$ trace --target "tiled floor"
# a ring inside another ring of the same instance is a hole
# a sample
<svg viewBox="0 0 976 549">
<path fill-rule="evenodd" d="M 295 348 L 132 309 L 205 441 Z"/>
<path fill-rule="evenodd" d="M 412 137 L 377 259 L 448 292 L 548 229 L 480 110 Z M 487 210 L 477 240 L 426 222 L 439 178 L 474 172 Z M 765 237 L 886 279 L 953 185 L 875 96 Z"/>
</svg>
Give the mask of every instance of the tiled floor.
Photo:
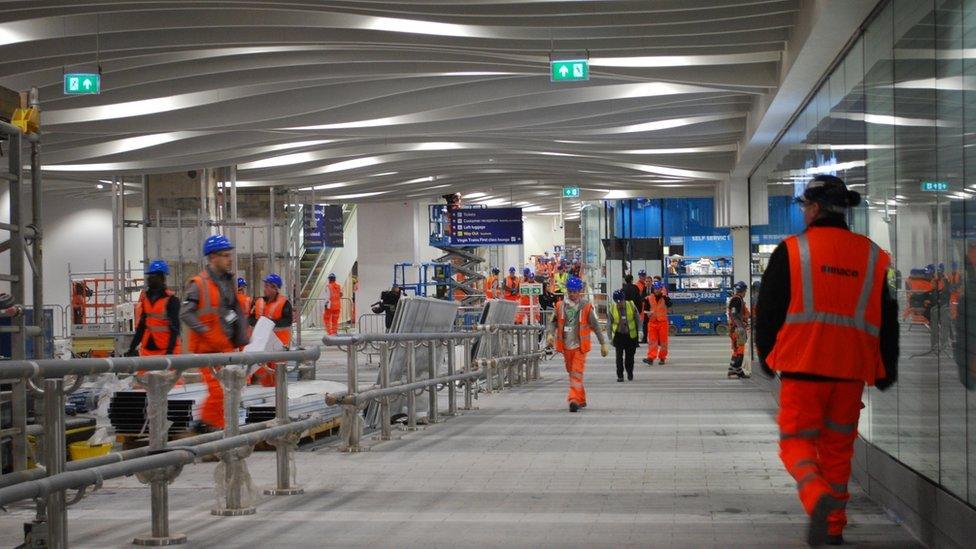
<svg viewBox="0 0 976 549">
<path fill-rule="evenodd" d="M 372 447 L 370 452 L 343 455 L 329 448 L 297 454 L 298 479 L 306 495 L 274 498 L 261 495 L 256 516 L 218 519 L 207 512 L 213 501 L 213 464 L 190 465 L 171 487 L 172 530 L 187 534 L 192 547 L 318 547 L 327 546 L 428 547 L 476 546 L 563 547 L 802 547 L 806 519 L 777 456 L 773 400 L 749 381 L 725 380 L 727 341 L 721 338 L 675 338 L 672 359 L 666 367 L 639 365 L 635 382 L 618 383 L 610 360 L 592 352 L 587 373 L 588 408 L 574 415 L 565 409 L 566 377 L 559 358 L 545 364 L 542 380 L 476 400 L 480 409 Z M 148 528 L 148 490 L 133 479 L 108 481 L 102 490 L 72 508 L 68 519 L 73 547 L 123 547 Z M 909 534 L 857 492 L 850 506 L 849 543 L 874 547 L 915 547 Z M 0 547 L 17 543 L 20 523 L 31 516 L 23 504 L 0 516 Z M 258 486 L 270 486 L 274 477 L 273 453 L 256 453 L 247 461 Z M 332 377 L 339 362 L 329 355 L 321 361 L 321 377 Z"/>
</svg>

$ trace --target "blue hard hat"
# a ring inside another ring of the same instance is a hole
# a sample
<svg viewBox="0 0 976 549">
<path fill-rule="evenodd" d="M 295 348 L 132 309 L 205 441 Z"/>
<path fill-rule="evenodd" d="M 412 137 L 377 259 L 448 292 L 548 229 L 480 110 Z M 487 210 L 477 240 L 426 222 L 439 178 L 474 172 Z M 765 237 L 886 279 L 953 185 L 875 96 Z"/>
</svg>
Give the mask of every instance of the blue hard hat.
<svg viewBox="0 0 976 549">
<path fill-rule="evenodd" d="M 925 273 L 929 274 L 933 274 L 935 271 L 935 265 L 933 264 L 929 264 L 925 266 L 924 271 Z"/>
<path fill-rule="evenodd" d="M 523 274 L 529 274 L 531 273 L 531 269 L 529 267 L 525 267 L 523 270 Z"/>
<path fill-rule="evenodd" d="M 158 259 L 150 262 L 149 267 L 145 270 L 145 274 L 159 274 L 168 275 L 170 271 L 168 264 L 164 260 Z"/>
<path fill-rule="evenodd" d="M 237 280 L 237 286 L 238 288 L 242 287 L 246 287 L 247 285 L 246 279 L 242 277 L 238 277 Z"/>
<path fill-rule="evenodd" d="M 491 270 L 492 274 L 494 274 L 496 275 L 500 273 L 500 271 L 497 267 L 493 267 Z"/>
<path fill-rule="evenodd" d="M 745 281 L 737 281 L 733 287 L 736 292 L 745 292 L 748 287 Z"/>
<path fill-rule="evenodd" d="M 269 273 L 263 280 L 264 282 L 272 284 L 279 288 L 283 287 L 283 281 L 281 277 L 276 273 Z"/>
<path fill-rule="evenodd" d="M 331 273 L 328 275 L 328 279 L 333 280 L 334 280 L 337 278 L 335 274 L 336 273 Z"/>
<path fill-rule="evenodd" d="M 655 290 L 663 289 L 665 287 L 664 286 L 663 282 L 659 281 L 654 281 L 652 284 L 652 289 Z"/>
<path fill-rule="evenodd" d="M 619 289 L 613 292 L 612 296 L 613 300 L 619 302 L 624 300 L 625 296 L 623 290 Z"/>
<path fill-rule="evenodd" d="M 938 266 L 938 272 L 940 272 L 940 273 L 945 271 L 945 265 L 944 263 L 940 263 Z"/>
<path fill-rule="evenodd" d="M 513 266 L 511 266 L 508 270 L 509 273 L 513 273 L 517 272 L 517 269 Z"/>
<path fill-rule="evenodd" d="M 646 270 L 642 269 L 638 271 L 638 276 L 646 276 Z"/>
<path fill-rule="evenodd" d="M 210 254 L 226 250 L 234 249 L 234 247 L 226 236 L 218 234 L 219 235 L 212 235 L 206 239 L 203 245 L 203 255 L 210 255 Z"/>
<path fill-rule="evenodd" d="M 571 276 L 566 283 L 566 287 L 569 292 L 581 292 L 584 287 L 584 283 L 579 277 Z"/>
</svg>

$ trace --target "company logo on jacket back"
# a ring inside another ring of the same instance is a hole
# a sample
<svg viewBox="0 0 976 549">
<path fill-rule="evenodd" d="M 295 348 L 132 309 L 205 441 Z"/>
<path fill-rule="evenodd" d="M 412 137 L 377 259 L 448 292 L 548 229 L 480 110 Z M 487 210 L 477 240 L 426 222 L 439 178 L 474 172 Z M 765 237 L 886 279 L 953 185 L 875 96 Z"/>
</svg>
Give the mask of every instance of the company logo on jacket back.
<svg viewBox="0 0 976 549">
<path fill-rule="evenodd" d="M 821 271 L 826 274 L 830 274 L 851 277 L 855 278 L 859 277 L 859 271 L 854 269 L 850 269 L 828 265 L 824 264 L 821 268 Z"/>
</svg>

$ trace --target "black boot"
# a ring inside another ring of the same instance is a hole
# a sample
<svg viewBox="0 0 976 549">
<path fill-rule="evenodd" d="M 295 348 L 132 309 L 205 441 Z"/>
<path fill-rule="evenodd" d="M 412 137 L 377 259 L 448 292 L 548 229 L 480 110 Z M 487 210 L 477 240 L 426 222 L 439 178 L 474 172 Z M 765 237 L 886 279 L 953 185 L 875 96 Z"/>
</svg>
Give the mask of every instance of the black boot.
<svg viewBox="0 0 976 549">
<path fill-rule="evenodd" d="M 579 405 L 575 402 L 570 402 L 569 407 L 569 411 L 574 413 L 578 412 L 579 408 Z"/>
</svg>

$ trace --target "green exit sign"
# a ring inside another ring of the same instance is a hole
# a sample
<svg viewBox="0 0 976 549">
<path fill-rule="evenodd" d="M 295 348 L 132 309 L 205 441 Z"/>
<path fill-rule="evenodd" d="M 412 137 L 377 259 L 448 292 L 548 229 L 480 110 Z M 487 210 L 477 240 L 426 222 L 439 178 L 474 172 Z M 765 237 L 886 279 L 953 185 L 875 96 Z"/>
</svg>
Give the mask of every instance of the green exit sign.
<svg viewBox="0 0 976 549">
<path fill-rule="evenodd" d="M 589 75 L 588 60 L 584 59 L 577 59 L 575 60 L 567 60 L 551 61 L 551 81 L 555 82 L 560 81 L 582 81 L 589 80 Z"/>
<path fill-rule="evenodd" d="M 563 187 L 563 198 L 578 198 L 580 195 L 580 187 Z"/>
<path fill-rule="evenodd" d="M 929 192 L 945 192 L 949 190 L 949 183 L 947 182 L 931 181 L 921 182 L 921 190 Z"/>
<path fill-rule="evenodd" d="M 526 283 L 520 285 L 519 290 L 521 295 L 537 296 L 542 295 L 542 284 Z"/>
<path fill-rule="evenodd" d="M 96 73 L 68 73 L 64 75 L 64 95 L 100 94 L 100 85 L 101 75 Z"/>
</svg>

